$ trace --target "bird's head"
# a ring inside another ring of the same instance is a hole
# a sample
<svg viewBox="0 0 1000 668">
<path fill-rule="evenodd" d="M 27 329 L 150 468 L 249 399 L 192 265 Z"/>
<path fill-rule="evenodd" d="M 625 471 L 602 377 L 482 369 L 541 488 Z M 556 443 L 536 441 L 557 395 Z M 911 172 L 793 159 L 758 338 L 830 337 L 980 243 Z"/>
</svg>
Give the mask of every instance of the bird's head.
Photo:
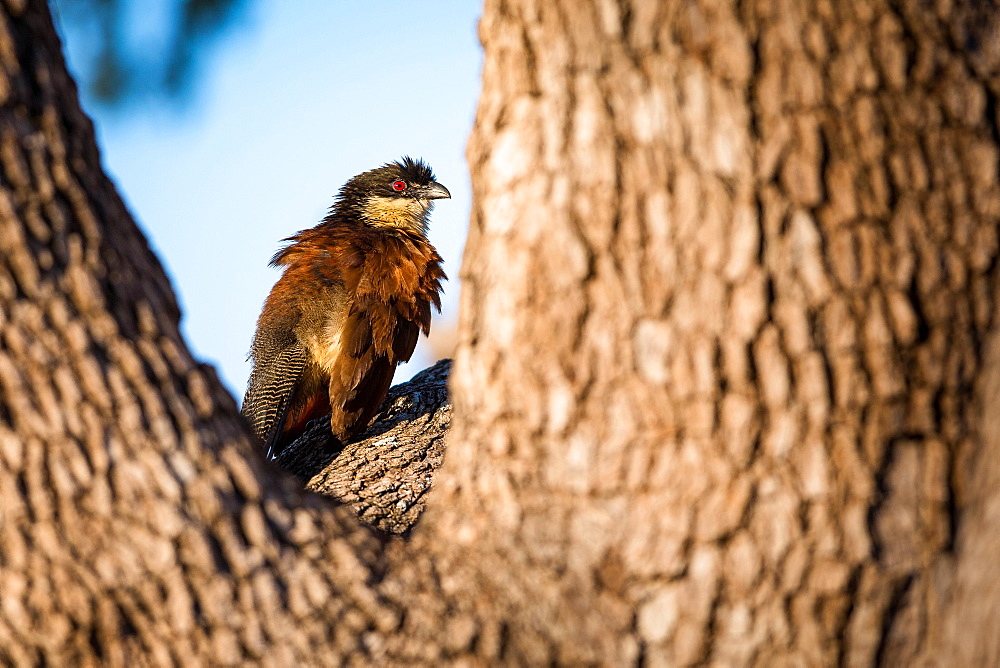
<svg viewBox="0 0 1000 668">
<path fill-rule="evenodd" d="M 414 160 L 407 156 L 402 159 L 356 176 L 346 183 L 341 190 L 336 208 L 345 206 L 365 224 L 376 227 L 404 228 L 426 235 L 428 215 L 435 199 L 450 198 L 450 192 L 441 184 L 435 181 L 431 168 L 421 160 Z"/>
</svg>

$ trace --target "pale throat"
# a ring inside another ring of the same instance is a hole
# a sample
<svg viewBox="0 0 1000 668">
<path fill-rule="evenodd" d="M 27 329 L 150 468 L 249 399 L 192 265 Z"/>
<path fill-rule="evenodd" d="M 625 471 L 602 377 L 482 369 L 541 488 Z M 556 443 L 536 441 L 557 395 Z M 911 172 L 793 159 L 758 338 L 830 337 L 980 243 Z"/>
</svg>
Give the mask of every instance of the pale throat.
<svg viewBox="0 0 1000 668">
<path fill-rule="evenodd" d="M 405 197 L 395 198 L 391 197 L 371 196 L 366 199 L 361 209 L 361 218 L 368 224 L 377 227 L 391 227 L 411 230 L 425 236 L 427 232 L 428 217 L 433 205 L 432 200 L 422 200 Z"/>
</svg>

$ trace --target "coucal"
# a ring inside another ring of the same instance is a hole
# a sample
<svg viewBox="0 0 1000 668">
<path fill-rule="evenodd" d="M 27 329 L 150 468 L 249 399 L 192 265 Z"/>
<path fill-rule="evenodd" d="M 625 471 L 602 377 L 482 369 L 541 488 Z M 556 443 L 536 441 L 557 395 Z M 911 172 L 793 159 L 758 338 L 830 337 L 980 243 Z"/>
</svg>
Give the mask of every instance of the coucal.
<svg viewBox="0 0 1000 668">
<path fill-rule="evenodd" d="M 420 330 L 429 334 L 432 304 L 440 311 L 440 281 L 446 278 L 439 255 L 426 238 L 428 219 L 434 200 L 451 196 L 424 161 L 405 158 L 351 178 L 341 189 L 327 216 L 316 226 L 283 240 L 291 243 L 274 254 L 270 264 L 286 268 L 263 304 L 249 356 L 253 366 L 241 410 L 258 436 L 268 459 L 277 455 L 303 431 L 308 421 L 331 411 L 331 432 L 342 444 L 367 426 L 387 393 L 396 365 L 411 358 Z"/>
</svg>

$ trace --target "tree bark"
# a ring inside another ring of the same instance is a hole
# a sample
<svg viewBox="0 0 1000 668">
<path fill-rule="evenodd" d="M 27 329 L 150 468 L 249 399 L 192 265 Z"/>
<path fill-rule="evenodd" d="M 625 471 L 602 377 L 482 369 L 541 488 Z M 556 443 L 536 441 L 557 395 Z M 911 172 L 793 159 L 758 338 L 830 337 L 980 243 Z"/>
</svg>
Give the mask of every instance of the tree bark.
<svg viewBox="0 0 1000 668">
<path fill-rule="evenodd" d="M 464 539 L 452 566 L 466 568 L 485 598 L 503 602 L 509 657 L 526 663 L 643 662 L 649 664 L 796 665 L 912 665 L 922 659 L 963 656 L 969 665 L 997 664 L 997 546 L 996 349 L 997 239 L 997 12 L 986 3 L 800 2 L 489 2 L 480 29 L 486 52 L 482 97 L 469 152 L 476 203 L 464 262 L 460 336 L 453 380 L 455 415 L 441 495 L 429 511 L 440 533 Z"/>
<path fill-rule="evenodd" d="M 996 531 L 1000 517 L 1000 335 L 997 331 L 998 14 L 983 3 L 711 2 L 488 0 L 479 30 L 485 49 L 482 96 L 469 149 L 475 200 L 463 271 L 460 339 L 451 380 L 454 414 L 446 460 L 427 492 L 448 420 L 438 368 L 427 387 L 388 406 L 389 421 L 338 454 L 301 442 L 285 466 L 356 508 L 310 493 L 255 454 L 235 409 L 211 370 L 191 359 L 177 331 L 177 308 L 162 271 L 102 171 L 90 124 L 80 111 L 44 1 L 0 0 L 0 662 L 13 664 L 408 663 L 823 665 L 991 665 L 1000 661 L 995 619 L 1000 603 Z M 424 441 L 394 437 L 392 411 L 402 411 Z"/>
<path fill-rule="evenodd" d="M 443 360 L 404 383 L 392 388 L 370 427 L 349 444 L 341 445 L 331 436 L 329 416 L 312 421 L 303 435 L 281 453 L 276 463 L 305 482 L 308 489 L 330 496 L 349 505 L 366 524 L 391 533 L 403 533 L 412 528 L 424 510 L 434 474 L 443 462 L 445 435 L 450 424 L 451 414 L 447 386 L 452 360 Z"/>
<path fill-rule="evenodd" d="M 324 652 L 346 656 L 359 650 L 362 632 L 390 628 L 392 616 L 370 590 L 382 541 L 347 509 L 300 491 L 301 484 L 278 475 L 254 453 L 234 403 L 211 369 L 192 360 L 177 330 L 179 311 L 165 275 L 102 169 L 91 125 L 79 108 L 75 86 L 67 73 L 45 1 L 0 1 L 0 524 L 0 664 L 107 665 L 227 663 L 257 659 L 280 665 L 317 662 Z"/>
</svg>

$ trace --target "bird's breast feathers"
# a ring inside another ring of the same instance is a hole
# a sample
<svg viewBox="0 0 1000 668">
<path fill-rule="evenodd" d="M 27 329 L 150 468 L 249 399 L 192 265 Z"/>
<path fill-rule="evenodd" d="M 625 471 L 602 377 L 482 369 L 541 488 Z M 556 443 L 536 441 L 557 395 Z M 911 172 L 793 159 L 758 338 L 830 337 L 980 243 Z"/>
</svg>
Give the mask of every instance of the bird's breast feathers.
<svg viewBox="0 0 1000 668">
<path fill-rule="evenodd" d="M 343 314 L 331 313 L 323 327 L 311 332 L 306 332 L 301 341 L 310 353 L 311 360 L 322 369 L 331 369 L 339 363 L 342 352 L 342 343 Z"/>
<path fill-rule="evenodd" d="M 394 364 L 408 359 L 413 349 L 416 328 L 429 331 L 431 306 L 439 308 L 440 281 L 445 278 L 440 257 L 423 236 L 408 230 L 374 232 L 345 243 L 328 244 L 311 252 L 314 274 L 323 274 L 334 287 L 330 289 L 328 297 L 313 305 L 302 321 L 316 323 L 304 327 L 299 336 L 304 346 L 312 352 L 311 359 L 329 372 L 353 359 L 363 358 L 370 347 L 376 355 L 386 355 Z"/>
</svg>

